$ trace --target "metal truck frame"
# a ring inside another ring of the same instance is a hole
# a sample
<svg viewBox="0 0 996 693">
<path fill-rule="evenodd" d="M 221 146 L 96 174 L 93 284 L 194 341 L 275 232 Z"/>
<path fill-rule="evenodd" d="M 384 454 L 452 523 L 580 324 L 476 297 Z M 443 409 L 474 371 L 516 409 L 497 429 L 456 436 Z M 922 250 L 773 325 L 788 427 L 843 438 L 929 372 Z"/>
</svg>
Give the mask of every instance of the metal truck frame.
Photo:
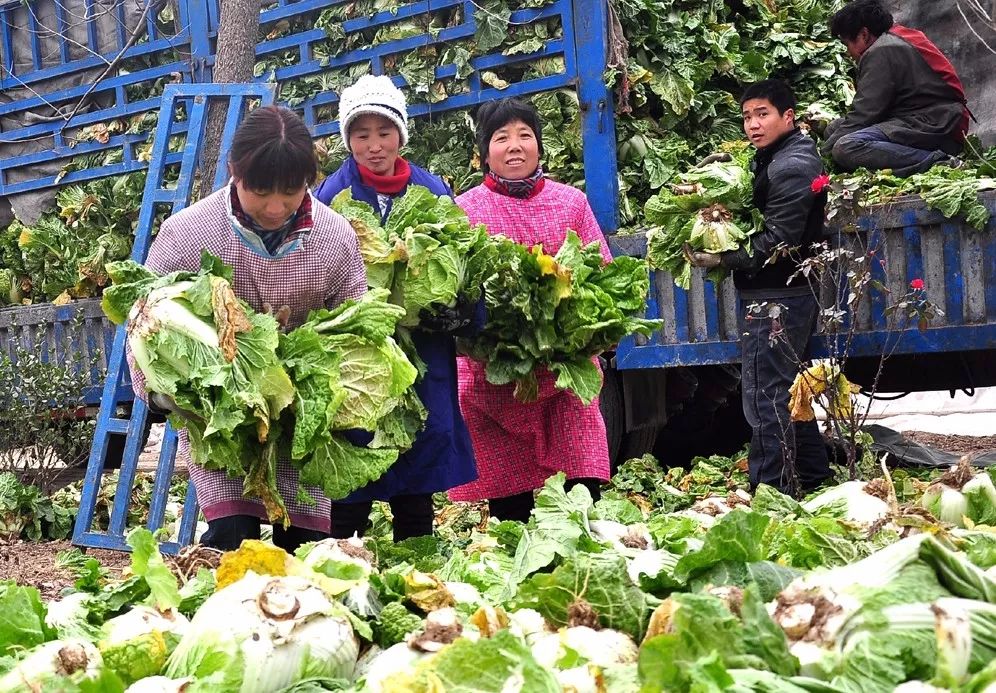
<svg viewBox="0 0 996 693">
<path fill-rule="evenodd" d="M 160 109 L 159 99 L 128 100 L 128 86 L 173 74 L 186 85 L 210 81 L 219 14 L 217 0 L 178 0 L 176 35 L 165 36 L 147 16 L 147 40 L 130 46 L 124 31 L 104 47 L 96 31 L 86 27 L 83 55 L 68 41 L 47 52 L 36 34 L 27 44 L 28 58 L 15 60 L 17 49 L 10 27 L 37 21 L 25 8 L 42 6 L 47 0 L 0 5 L 0 47 L 4 68 L 0 89 L 31 88 L 39 95 L 0 105 L 0 118 L 14 118 L 46 105 L 91 98 L 91 107 L 66 121 L 46 122 L 5 130 L 1 144 L 49 137 L 47 149 L 0 161 L 0 197 L 46 190 L 65 182 L 179 164 L 179 155 L 158 157 L 149 164 L 135 153 L 148 134 L 114 134 L 105 141 L 73 146 L 70 135 L 83 126 Z M 893 369 L 882 385 L 894 390 L 947 389 L 996 383 L 993 355 L 996 336 L 996 220 L 980 233 L 930 211 L 917 199 L 868 210 L 854 223 L 867 242 L 882 248 L 883 260 L 871 269 L 878 280 L 896 292 L 915 277 L 923 279 L 930 296 L 944 307 L 945 317 L 922 332 L 910 328 L 897 335 L 887 329 L 883 302 L 874 298 L 866 314 L 854 316 L 858 330 L 851 355 L 855 369 L 881 355 L 887 339 L 899 339 Z M 705 402 L 705 415 L 698 422 L 717 433 L 716 409 L 740 412 L 737 402 L 727 403 L 738 387 L 737 298 L 729 280 L 716 287 L 696 272 L 690 291 L 679 290 L 665 272 L 654 272 L 646 317 L 664 318 L 665 328 L 648 340 L 627 339 L 612 357 L 602 401 L 613 452 L 626 456 L 651 451 L 661 431 Z M 495 54 L 472 58 L 468 90 L 433 104 L 414 103 L 409 111 L 416 118 L 447 110 L 464 109 L 493 98 L 575 88 L 582 111 L 586 194 L 615 254 L 644 255 L 643 235 L 617 236 L 618 197 L 613 99 L 604 82 L 609 15 L 605 0 L 553 0 L 542 7 L 513 11 L 513 23 L 559 18 L 562 32 L 533 54 L 510 56 Z M 404 19 L 460 5 L 464 23 L 444 30 L 354 50 L 324 61 L 313 56 L 315 43 L 326 40 L 325 32 L 314 27 L 256 45 L 258 58 L 281 51 L 298 51 L 298 63 L 276 70 L 278 82 L 367 62 L 374 73 L 384 73 L 387 57 L 421 47 L 474 37 L 480 10 L 472 0 L 421 0 L 396 10 L 342 23 L 347 33 L 385 26 Z M 163 55 L 161 67 L 114 76 L 92 84 L 46 90 L 56 77 L 87 72 L 120 56 Z M 562 58 L 564 72 L 522 81 L 499 91 L 480 79 L 484 71 L 549 57 Z M 50 172 L 33 176 L 31 166 L 106 148 L 121 150 L 121 163 L 61 177 Z M 262 11 L 261 24 L 309 16 L 342 0 L 279 0 Z M 336 102 L 336 94 L 324 91 L 295 106 L 318 137 L 337 132 L 337 122 L 322 118 L 323 109 Z M 135 466 L 141 426 L 135 421 L 110 422 L 119 414 L 101 412 L 103 435 L 127 435 L 122 478 Z M 104 385 L 102 406 L 110 408 L 128 399 L 117 348 L 107 364 L 116 382 Z M 75 541 L 85 545 L 123 548 L 123 518 L 107 535 L 90 535 L 88 521 L 78 526 Z M 88 484 L 98 484 L 107 446 L 97 441 L 87 474 Z M 137 230 L 136 259 L 143 260 L 151 228 Z M 55 312 L 55 324 L 90 305 L 82 302 Z M 19 337 L 4 329 L 4 311 L 0 311 L 0 348 Z M 817 354 L 825 350 L 829 335 L 817 335 L 812 345 Z M 436 79 L 453 78 L 454 67 L 435 68 Z M 984 201 L 996 217 L 996 195 L 988 195 Z M 848 243 L 848 233 L 839 232 L 838 242 Z M 401 87 L 405 79 L 392 75 Z"/>
</svg>

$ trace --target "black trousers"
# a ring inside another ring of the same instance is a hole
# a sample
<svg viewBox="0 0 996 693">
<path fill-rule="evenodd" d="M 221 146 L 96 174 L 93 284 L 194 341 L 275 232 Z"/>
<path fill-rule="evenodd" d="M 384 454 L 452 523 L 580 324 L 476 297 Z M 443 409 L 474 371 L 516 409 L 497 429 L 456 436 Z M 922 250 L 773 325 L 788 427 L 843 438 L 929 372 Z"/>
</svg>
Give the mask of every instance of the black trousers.
<svg viewBox="0 0 996 693">
<path fill-rule="evenodd" d="M 244 539 L 259 539 L 261 535 L 261 520 L 255 516 L 243 515 L 235 515 L 208 521 L 208 529 L 202 536 L 200 543 L 205 546 L 225 551 L 238 549 Z M 321 531 L 292 526 L 285 529 L 279 523 L 273 526 L 273 543 L 291 554 L 302 544 L 327 538 L 328 535 Z"/>
<path fill-rule="evenodd" d="M 765 299 L 761 298 L 742 299 L 741 314 L 742 385 L 743 407 L 746 419 L 753 430 L 748 460 L 751 488 L 763 483 L 787 494 L 792 490 L 794 472 L 803 491 L 813 489 L 831 476 L 826 449 L 817 422 L 791 422 L 789 413 L 790 387 L 799 371 L 800 363 L 807 358 L 807 345 L 814 328 L 818 309 L 817 301 L 812 294 Z M 768 300 L 784 307 L 779 317 L 780 337 L 770 342 L 774 320 L 766 316 L 745 316 L 748 305 Z M 785 463 L 790 454 L 794 461 L 794 469 Z"/>
<path fill-rule="evenodd" d="M 522 522 L 527 522 L 534 506 L 534 495 L 532 490 L 506 497 L 488 499 L 490 515 L 500 520 L 510 520 Z M 586 487 L 591 495 L 593 500 L 597 502 L 600 498 L 600 491 L 601 481 L 593 478 L 576 478 L 565 481 L 565 490 L 570 491 L 575 485 L 582 485 Z"/>
<path fill-rule="evenodd" d="M 431 535 L 433 531 L 434 509 L 431 494 L 394 495 L 389 501 L 393 519 L 393 537 L 396 542 L 413 537 Z M 331 512 L 331 535 L 335 538 L 349 538 L 355 535 L 362 536 L 370 526 L 369 516 L 373 505 L 372 501 L 352 503 L 333 502 Z"/>
</svg>

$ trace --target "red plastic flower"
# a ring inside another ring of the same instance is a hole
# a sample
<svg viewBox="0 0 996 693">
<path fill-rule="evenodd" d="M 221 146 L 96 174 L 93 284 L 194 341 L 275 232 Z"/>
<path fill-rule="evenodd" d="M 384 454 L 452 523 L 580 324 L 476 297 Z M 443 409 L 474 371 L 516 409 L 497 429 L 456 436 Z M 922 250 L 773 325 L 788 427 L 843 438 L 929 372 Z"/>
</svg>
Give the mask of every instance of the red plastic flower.
<svg viewBox="0 0 996 693">
<path fill-rule="evenodd" d="M 924 289 L 925 285 L 923 280 L 919 278 L 916 278 L 910 281 L 910 289 L 919 291 Z"/>
<path fill-rule="evenodd" d="M 831 179 L 828 174 L 823 173 L 813 180 L 811 184 L 811 189 L 813 193 L 820 194 L 830 185 Z"/>
</svg>

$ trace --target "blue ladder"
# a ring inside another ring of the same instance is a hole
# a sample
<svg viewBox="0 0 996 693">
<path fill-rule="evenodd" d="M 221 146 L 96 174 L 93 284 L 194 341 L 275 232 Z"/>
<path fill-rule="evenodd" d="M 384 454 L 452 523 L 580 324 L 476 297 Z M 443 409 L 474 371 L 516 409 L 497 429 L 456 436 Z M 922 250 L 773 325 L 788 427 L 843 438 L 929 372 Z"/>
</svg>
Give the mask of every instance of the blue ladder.
<svg viewBox="0 0 996 693">
<path fill-rule="evenodd" d="M 213 190 L 222 186 L 227 180 L 227 155 L 234 133 L 249 107 L 255 104 L 268 105 L 274 102 L 273 85 L 258 84 L 176 84 L 165 87 L 131 258 L 144 263 L 150 246 L 156 213 L 166 206 L 170 215 L 177 213 L 189 204 L 207 124 L 209 105 L 216 102 L 227 109 Z M 122 325 L 116 329 L 92 448 L 85 476 L 81 504 L 73 532 L 73 544 L 85 547 L 130 551 L 125 539 L 129 504 L 138 466 L 148 412 L 146 403 L 135 397 L 129 416 L 119 415 L 120 390 L 129 391 L 129 374 L 125 358 L 126 330 Z M 154 488 L 146 527 L 156 533 L 163 525 L 169 488 L 173 474 L 177 441 L 176 431 L 167 423 L 154 480 Z M 126 441 L 107 531 L 93 531 L 93 524 L 109 440 L 111 435 L 125 435 Z M 160 543 L 163 553 L 173 554 L 193 541 L 198 509 L 193 484 L 188 484 L 177 541 Z M 166 176 L 178 172 L 175 186 Z M 177 147 L 176 139 L 185 138 L 183 147 Z"/>
</svg>

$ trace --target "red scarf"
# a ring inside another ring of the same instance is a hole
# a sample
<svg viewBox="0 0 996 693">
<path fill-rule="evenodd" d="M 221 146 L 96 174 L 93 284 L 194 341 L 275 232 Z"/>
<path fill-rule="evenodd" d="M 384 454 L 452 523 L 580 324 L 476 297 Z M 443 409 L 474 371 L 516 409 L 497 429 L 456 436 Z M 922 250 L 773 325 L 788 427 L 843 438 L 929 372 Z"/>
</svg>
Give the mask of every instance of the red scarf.
<svg viewBox="0 0 996 693">
<path fill-rule="evenodd" d="M 958 131 L 954 134 L 960 141 L 964 141 L 968 130 L 970 113 L 966 104 L 966 96 L 961 82 L 953 66 L 943 53 L 920 31 L 895 24 L 889 32 L 908 43 L 919 52 L 932 70 L 951 88 L 956 98 L 963 106 L 963 114 Z"/>
<path fill-rule="evenodd" d="M 357 162 L 357 167 L 362 183 L 374 189 L 378 194 L 389 195 L 395 195 L 403 191 L 408 184 L 411 176 L 411 168 L 405 159 L 398 157 L 395 162 L 393 175 L 381 175 L 374 172 Z"/>
</svg>

